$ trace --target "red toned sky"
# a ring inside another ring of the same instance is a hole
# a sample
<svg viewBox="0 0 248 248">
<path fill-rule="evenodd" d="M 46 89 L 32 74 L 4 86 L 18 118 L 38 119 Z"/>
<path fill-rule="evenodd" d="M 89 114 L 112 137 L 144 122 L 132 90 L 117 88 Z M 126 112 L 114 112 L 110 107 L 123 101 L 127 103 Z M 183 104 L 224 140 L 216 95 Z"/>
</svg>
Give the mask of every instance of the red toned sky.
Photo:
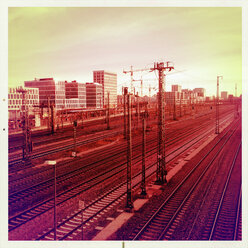
<svg viewBox="0 0 248 248">
<path fill-rule="evenodd" d="M 167 91 L 172 84 L 180 84 L 184 88 L 205 87 L 208 95 L 214 95 L 216 91 L 216 84 L 217 76 L 223 76 L 220 86 L 220 91 L 227 91 L 231 94 L 235 94 L 235 84 L 237 84 L 237 93 L 241 95 L 242 65 L 242 8 L 226 7 L 175 7 L 151 7 L 147 8 L 113 7 L 104 8 L 94 7 L 89 8 L 81 7 L 74 8 L 56 7 L 10 7 L 9 14 L 9 86 L 22 85 L 24 81 L 44 77 L 52 77 L 63 80 L 77 80 L 81 82 L 93 82 L 93 70 L 101 69 L 116 72 L 118 76 L 118 89 L 123 85 L 128 85 L 130 81 L 130 75 L 123 74 L 123 69 L 129 70 L 131 65 L 136 69 L 152 67 L 154 62 L 161 61 L 173 61 L 176 73 L 169 75 L 166 79 Z M 143 72 L 134 74 L 134 79 L 139 79 L 143 75 L 146 94 L 149 85 L 156 88 L 158 83 L 154 73 Z"/>
</svg>

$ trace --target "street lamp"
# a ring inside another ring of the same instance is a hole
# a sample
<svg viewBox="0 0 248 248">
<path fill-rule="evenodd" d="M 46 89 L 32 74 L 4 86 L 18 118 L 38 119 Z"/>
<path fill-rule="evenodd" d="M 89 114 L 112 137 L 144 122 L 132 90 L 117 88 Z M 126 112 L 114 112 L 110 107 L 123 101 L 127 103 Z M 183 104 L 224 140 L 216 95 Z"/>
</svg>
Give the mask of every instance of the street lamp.
<svg viewBox="0 0 248 248">
<path fill-rule="evenodd" d="M 57 229 L 56 231 L 57 227 L 56 212 L 56 161 L 47 161 L 47 164 L 50 165 L 54 165 L 54 240 L 56 240 L 56 239 L 57 234 L 56 236 L 57 231 L 56 233 Z"/>
</svg>

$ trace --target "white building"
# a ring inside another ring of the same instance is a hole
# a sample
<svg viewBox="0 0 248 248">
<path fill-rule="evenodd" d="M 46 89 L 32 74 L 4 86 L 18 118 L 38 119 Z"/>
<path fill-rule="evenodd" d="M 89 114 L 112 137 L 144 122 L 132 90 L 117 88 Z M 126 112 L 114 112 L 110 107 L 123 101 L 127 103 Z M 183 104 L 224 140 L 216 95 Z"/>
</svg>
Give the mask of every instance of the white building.
<svg viewBox="0 0 248 248">
<path fill-rule="evenodd" d="M 29 110 L 32 111 L 34 107 L 39 105 L 39 89 L 27 88 L 28 87 L 23 88 L 21 87 L 17 87 L 15 88 L 8 88 L 8 110 L 11 111 L 20 111 L 22 110 L 22 106 L 24 103 L 24 101 L 22 100 L 26 100 L 25 101 L 26 108 L 27 106 Z M 27 92 L 25 94 L 22 94 L 23 93 L 17 91 L 21 89 Z M 23 99 L 23 96 L 24 95 L 25 97 L 25 99 Z"/>
</svg>

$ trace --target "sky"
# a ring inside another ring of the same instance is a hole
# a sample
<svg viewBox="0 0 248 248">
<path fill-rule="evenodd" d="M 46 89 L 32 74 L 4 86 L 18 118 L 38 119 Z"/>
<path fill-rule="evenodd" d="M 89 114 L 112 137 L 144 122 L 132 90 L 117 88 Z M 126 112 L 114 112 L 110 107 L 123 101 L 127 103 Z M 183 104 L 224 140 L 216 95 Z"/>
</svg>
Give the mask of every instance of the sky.
<svg viewBox="0 0 248 248">
<path fill-rule="evenodd" d="M 93 70 L 104 70 L 116 72 L 118 76 L 118 91 L 121 92 L 121 86 L 130 86 L 130 74 L 124 74 L 122 70 L 130 70 L 131 64 L 135 70 L 153 67 L 154 62 L 172 61 L 175 68 L 171 74 L 166 75 L 166 90 L 171 90 L 171 84 L 177 84 L 190 89 L 202 87 L 206 89 L 207 95 L 211 96 L 216 94 L 216 88 L 217 76 L 224 76 L 220 83 L 220 91 L 226 91 L 230 94 L 235 94 L 235 84 L 237 84 L 237 95 L 241 95 L 242 89 L 242 9 L 238 7 L 104 7 L 9 7 L 8 38 L 8 57 L 9 83 L 10 87 L 22 85 L 25 80 L 31 80 L 35 78 L 50 77 L 60 80 L 77 80 L 81 82 L 93 82 Z M 148 89 L 151 85 L 154 94 L 158 87 L 158 81 L 156 73 L 147 71 L 134 73 L 134 79 L 138 80 L 142 77 L 144 81 L 144 93 L 148 95 Z M 139 89 L 139 82 L 135 82 L 135 88 Z"/>
</svg>

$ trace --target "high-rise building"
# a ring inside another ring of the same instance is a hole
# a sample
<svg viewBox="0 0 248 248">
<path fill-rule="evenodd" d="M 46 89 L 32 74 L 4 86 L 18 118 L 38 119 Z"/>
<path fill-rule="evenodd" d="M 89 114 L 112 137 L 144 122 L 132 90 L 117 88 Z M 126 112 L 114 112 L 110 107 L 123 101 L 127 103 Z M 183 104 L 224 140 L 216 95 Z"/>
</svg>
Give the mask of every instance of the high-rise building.
<svg viewBox="0 0 248 248">
<path fill-rule="evenodd" d="M 70 108 L 68 109 L 74 108 L 72 109 L 81 108 L 86 108 L 86 87 L 85 83 L 79 83 L 75 80 L 71 82 L 66 82 L 65 85 L 66 104 L 66 108 Z"/>
<path fill-rule="evenodd" d="M 17 87 L 18 88 L 8 88 L 8 107 L 9 111 L 14 110 L 21 110 L 22 108 L 22 104 L 24 104 L 23 98 L 23 94 L 19 92 L 18 93 L 18 89 L 22 89 L 26 91 L 25 96 L 25 105 L 30 109 L 31 109 L 35 106 L 38 106 L 39 104 L 39 91 L 38 89 Z"/>
<path fill-rule="evenodd" d="M 172 92 L 181 92 L 182 87 L 179 85 L 172 85 Z"/>
<path fill-rule="evenodd" d="M 86 96 L 87 108 L 102 108 L 103 106 L 103 101 L 102 103 L 103 95 L 103 89 L 101 84 L 95 83 L 86 83 Z"/>
<path fill-rule="evenodd" d="M 25 81 L 24 83 L 25 87 L 36 88 L 40 89 L 39 90 L 39 101 L 40 105 L 48 106 L 48 99 L 50 99 L 50 104 L 53 104 L 57 110 L 63 108 L 65 104 L 65 81 L 56 81 L 52 78 L 42 78 L 40 79 L 35 79 L 31 81 Z"/>
<path fill-rule="evenodd" d="M 206 94 L 206 90 L 203 88 L 196 88 L 193 90 L 194 94 L 195 92 L 197 97 L 201 97 L 205 98 Z"/>
<path fill-rule="evenodd" d="M 52 78 L 42 78 L 40 79 L 35 79 L 31 81 L 24 81 L 25 87 L 35 88 L 39 88 L 39 102 L 40 106 L 48 106 L 48 99 L 50 99 L 50 104 L 53 104 L 56 110 L 71 109 L 86 108 L 86 87 L 84 83 L 79 83 L 75 81 L 70 82 L 64 81 L 57 81 Z"/>
<path fill-rule="evenodd" d="M 34 109 L 39 106 L 39 91 L 38 89 L 17 87 L 18 88 L 8 88 L 8 107 L 9 119 L 13 119 L 13 112 L 15 117 L 19 117 L 22 113 L 23 109 L 22 108 L 24 103 L 30 114 L 34 114 Z M 21 89 L 26 91 L 25 95 L 20 92 L 17 91 Z M 23 96 L 25 97 L 25 101 L 24 102 Z"/>
<path fill-rule="evenodd" d="M 204 102 L 205 100 L 206 94 L 206 90 L 203 88 L 195 88 L 193 91 L 195 95 L 195 101 L 198 102 Z"/>
<path fill-rule="evenodd" d="M 226 91 L 222 91 L 221 94 L 221 99 L 226 100 L 228 99 L 228 92 Z"/>
<path fill-rule="evenodd" d="M 66 80 L 65 85 L 65 95 L 67 99 L 74 98 L 78 98 L 78 83 L 76 81 L 68 82 Z"/>
<path fill-rule="evenodd" d="M 115 107 L 117 104 L 117 74 L 115 73 L 109 72 L 102 70 L 96 70 L 98 71 L 93 71 L 93 81 L 98 83 L 102 85 L 103 89 L 103 103 L 105 107 L 107 104 L 108 92 L 109 94 L 109 99 L 110 107 Z"/>
</svg>

